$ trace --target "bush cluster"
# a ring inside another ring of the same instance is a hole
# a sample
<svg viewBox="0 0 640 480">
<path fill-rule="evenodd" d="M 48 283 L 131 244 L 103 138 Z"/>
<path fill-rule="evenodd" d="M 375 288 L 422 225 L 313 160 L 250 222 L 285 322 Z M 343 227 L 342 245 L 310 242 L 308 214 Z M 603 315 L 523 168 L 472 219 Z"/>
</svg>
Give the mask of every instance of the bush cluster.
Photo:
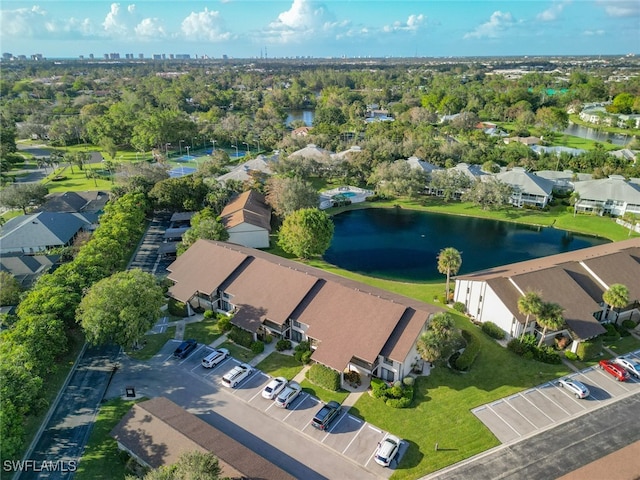
<svg viewBox="0 0 640 480">
<path fill-rule="evenodd" d="M 636 322 L 630 319 L 629 319 L 622 321 L 622 327 L 626 328 L 627 329 L 634 329 L 636 326 Z"/>
<path fill-rule="evenodd" d="M 483 332 L 484 332 L 492 338 L 500 340 L 505 338 L 505 333 L 499 326 L 492 322 L 488 321 L 483 323 L 481 328 Z"/>
<path fill-rule="evenodd" d="M 453 365 L 457 370 L 466 371 L 470 369 L 480 351 L 481 345 L 468 331 L 462 330 L 461 332 L 463 337 L 467 344 L 464 350 L 456 359 Z"/>
<path fill-rule="evenodd" d="M 231 318 L 225 315 L 220 314 L 222 315 L 219 315 L 217 325 L 220 332 L 226 332 L 230 330 L 231 328 Z"/>
<path fill-rule="evenodd" d="M 253 353 L 258 354 L 263 353 L 265 346 L 265 344 L 261 341 L 255 341 L 251 343 L 250 348 Z"/>
<path fill-rule="evenodd" d="M 353 385 L 359 385 L 361 384 L 361 380 L 360 375 L 357 371 L 348 371 L 343 373 L 344 380 Z"/>
<path fill-rule="evenodd" d="M 242 346 L 246 348 L 252 348 L 252 344 L 254 343 L 252 334 L 235 326 L 233 326 L 227 336 L 231 340 L 235 343 Z"/>
<path fill-rule="evenodd" d="M 460 313 L 465 313 L 466 311 L 466 305 L 462 302 L 456 301 L 452 306 L 452 308 Z"/>
<path fill-rule="evenodd" d="M 533 359 L 544 363 L 555 364 L 561 363 L 561 358 L 558 352 L 551 347 L 544 345 L 538 348 L 536 338 L 531 335 L 525 335 L 523 339 L 514 338 L 508 343 L 507 348 L 514 353 L 527 359 Z"/>
<path fill-rule="evenodd" d="M 565 351 L 565 356 L 568 360 L 573 361 L 577 360 L 578 358 L 577 354 L 573 352 L 569 351 Z"/>
<path fill-rule="evenodd" d="M 298 344 L 295 348 L 294 358 L 301 363 L 305 364 L 309 363 L 312 353 L 309 342 L 303 341 Z"/>
<path fill-rule="evenodd" d="M 339 372 L 320 364 L 313 364 L 308 372 L 308 377 L 309 381 L 325 389 L 333 391 L 338 391 L 340 388 L 340 376 Z"/>
<path fill-rule="evenodd" d="M 276 343 L 275 347 L 277 351 L 282 352 L 280 351 L 290 350 L 292 345 L 290 340 L 286 339 L 279 339 Z"/>
<path fill-rule="evenodd" d="M 397 382 L 391 388 L 382 380 L 373 378 L 371 382 L 373 396 L 384 401 L 387 406 L 394 408 L 405 408 L 409 407 L 413 399 L 414 391 L 413 385 L 407 385 L 403 382 Z"/>
<path fill-rule="evenodd" d="M 203 314 L 204 319 L 211 319 L 215 317 L 216 315 L 214 311 L 210 310 L 205 310 Z"/>
<path fill-rule="evenodd" d="M 606 339 L 610 341 L 612 341 L 620 339 L 620 334 L 614 325 L 610 323 L 608 323 L 603 325 L 606 330 L 607 330 L 606 333 L 602 334 L 602 336 Z"/>
<path fill-rule="evenodd" d="M 187 308 L 185 303 L 178 301 L 171 297 L 168 302 L 167 310 L 171 315 L 182 318 L 187 317 Z"/>
</svg>

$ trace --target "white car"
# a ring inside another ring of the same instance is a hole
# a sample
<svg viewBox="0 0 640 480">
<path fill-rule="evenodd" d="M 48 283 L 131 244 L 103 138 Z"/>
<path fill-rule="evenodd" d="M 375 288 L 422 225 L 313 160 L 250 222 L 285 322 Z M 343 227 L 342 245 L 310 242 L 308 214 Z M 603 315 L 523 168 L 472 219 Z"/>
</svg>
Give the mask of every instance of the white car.
<svg viewBox="0 0 640 480">
<path fill-rule="evenodd" d="M 229 350 L 222 348 L 220 349 L 215 349 L 210 353 L 202 359 L 202 366 L 206 368 L 212 368 L 216 366 L 224 360 L 229 356 Z"/>
<path fill-rule="evenodd" d="M 569 391 L 577 397 L 575 398 L 583 399 L 589 396 L 590 393 L 587 387 L 579 381 L 567 377 L 559 380 L 559 385 Z"/>
<path fill-rule="evenodd" d="M 271 380 L 265 387 L 262 392 L 262 397 L 270 400 L 274 399 L 279 392 L 285 387 L 287 383 L 287 379 L 283 377 L 276 377 Z"/>
<path fill-rule="evenodd" d="M 624 368 L 628 373 L 636 378 L 640 378 L 640 364 L 627 357 L 619 357 L 614 359 L 614 363 L 616 363 Z"/>
<path fill-rule="evenodd" d="M 377 463 L 385 467 L 389 466 L 398 453 L 402 440 L 394 435 L 388 434 L 378 445 L 374 458 Z"/>
<path fill-rule="evenodd" d="M 287 408 L 295 399 L 301 393 L 302 387 L 298 383 L 294 382 L 289 382 L 285 388 L 279 393 L 275 399 L 276 406 L 283 408 Z"/>
<path fill-rule="evenodd" d="M 235 388 L 241 381 L 250 376 L 254 369 L 249 365 L 244 363 L 235 367 L 225 374 L 221 380 L 223 385 L 231 388 Z"/>
</svg>

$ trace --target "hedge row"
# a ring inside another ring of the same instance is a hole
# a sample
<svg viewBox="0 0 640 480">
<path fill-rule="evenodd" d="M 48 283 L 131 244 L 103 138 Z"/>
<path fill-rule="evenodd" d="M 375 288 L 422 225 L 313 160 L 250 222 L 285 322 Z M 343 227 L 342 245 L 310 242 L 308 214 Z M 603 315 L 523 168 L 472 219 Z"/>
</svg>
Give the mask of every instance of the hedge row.
<svg viewBox="0 0 640 480">
<path fill-rule="evenodd" d="M 501 340 L 505 338 L 505 332 L 499 326 L 492 322 L 488 321 L 483 323 L 481 328 L 483 332 L 484 332 L 491 337 L 498 340 Z"/>
<path fill-rule="evenodd" d="M 328 390 L 337 391 L 341 388 L 340 381 L 340 374 L 336 371 L 323 365 L 315 364 L 311 366 L 308 372 L 308 377 L 309 381 Z"/>
<path fill-rule="evenodd" d="M 562 361 L 558 352 L 551 347 L 544 345 L 540 347 L 537 346 L 538 341 L 533 335 L 525 335 L 523 339 L 515 338 L 510 341 L 507 345 L 507 348 L 514 353 L 527 359 L 534 359 L 541 362 L 551 364 L 558 364 Z"/>
<path fill-rule="evenodd" d="M 246 348 L 251 348 L 253 341 L 253 337 L 251 333 L 245 330 L 239 328 L 235 326 L 233 326 L 227 336 L 231 340 L 235 343 L 242 346 Z"/>
<path fill-rule="evenodd" d="M 467 346 L 455 362 L 455 368 L 462 371 L 467 371 L 472 366 L 480 351 L 481 345 L 468 331 L 463 329 L 461 332 L 463 337 L 467 343 Z"/>
</svg>

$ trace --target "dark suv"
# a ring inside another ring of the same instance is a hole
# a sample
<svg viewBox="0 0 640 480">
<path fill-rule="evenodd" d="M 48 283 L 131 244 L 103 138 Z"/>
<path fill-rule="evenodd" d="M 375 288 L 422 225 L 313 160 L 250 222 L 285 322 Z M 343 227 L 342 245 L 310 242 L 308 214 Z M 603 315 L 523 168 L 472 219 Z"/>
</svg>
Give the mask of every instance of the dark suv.
<svg viewBox="0 0 640 480">
<path fill-rule="evenodd" d="M 194 339 L 189 339 L 182 342 L 174 352 L 175 357 L 183 359 L 187 357 L 197 346 L 197 341 Z"/>
<path fill-rule="evenodd" d="M 314 427 L 321 430 L 326 430 L 330 424 L 339 414 L 341 410 L 341 406 L 337 401 L 331 401 L 326 404 L 317 412 L 312 421 L 311 424 Z"/>
</svg>

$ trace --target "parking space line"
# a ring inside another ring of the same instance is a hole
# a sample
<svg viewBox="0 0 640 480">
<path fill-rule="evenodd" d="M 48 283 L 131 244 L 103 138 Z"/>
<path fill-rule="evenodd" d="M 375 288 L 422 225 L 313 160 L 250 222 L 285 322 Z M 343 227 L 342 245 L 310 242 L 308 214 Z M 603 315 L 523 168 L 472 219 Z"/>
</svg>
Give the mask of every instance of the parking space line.
<svg viewBox="0 0 640 480">
<path fill-rule="evenodd" d="M 361 432 L 363 428 L 361 427 L 358 431 L 353 437 L 352 439 L 345 448 L 342 452 L 343 455 L 350 446 L 355 440 Z M 348 415 L 352 418 L 354 418 L 350 416 L 351 415 Z"/>
<path fill-rule="evenodd" d="M 488 405 L 488 408 L 492 411 L 495 416 L 512 430 L 519 437 L 523 436 L 520 433 L 512 427 L 510 423 L 509 423 L 505 420 L 492 408 L 491 409 L 491 405 Z M 502 403 L 501 401 L 497 401 L 499 402 L 494 402 L 494 406 L 495 405 Z"/>
<path fill-rule="evenodd" d="M 539 428 L 534 424 L 509 402 L 506 402 L 507 405 L 512 409 L 519 415 L 523 418 L 535 428 L 533 429 L 535 429 Z M 518 395 L 510 397 L 510 399 L 518 396 L 520 395 Z"/>
<path fill-rule="evenodd" d="M 349 414 L 347 414 L 351 419 L 359 423 L 363 423 L 364 422 L 360 419 Z"/>
<path fill-rule="evenodd" d="M 178 363 L 181 365 L 188 360 L 191 355 L 194 355 L 204 346 L 202 345 L 198 347 L 193 353 L 189 355 L 181 361 Z"/>
<path fill-rule="evenodd" d="M 321 442 L 324 443 L 324 441 L 337 426 L 347 415 L 346 413 L 341 413 L 337 420 L 334 422 L 330 429 L 328 429 L 326 434 L 324 438 L 323 438 Z"/>
<path fill-rule="evenodd" d="M 208 377 L 212 375 L 217 371 L 217 367 L 221 366 L 226 363 L 230 360 L 232 360 L 232 357 L 227 357 L 227 358 L 223 360 L 215 366 L 209 369 L 208 368 L 209 372 L 204 376 L 207 377 Z"/>
<path fill-rule="evenodd" d="M 371 429 L 378 432 L 379 433 L 383 433 L 383 431 L 377 428 L 372 425 L 367 423 L 367 426 Z"/>
<path fill-rule="evenodd" d="M 283 421 L 285 421 L 298 407 L 299 406 L 303 403 L 306 398 L 306 397 L 301 397 L 301 401 L 293 408 L 290 410 L 288 414 L 284 417 Z M 305 392 L 303 392 L 303 395 L 306 395 L 308 398 L 310 395 Z"/>
<path fill-rule="evenodd" d="M 535 408 L 539 411 L 553 423 L 555 423 L 551 417 L 549 416 L 540 408 L 534 403 L 525 396 L 523 394 L 522 398 L 529 403 Z M 524 393 L 532 392 L 535 390 L 533 389 L 526 392 Z"/>
<path fill-rule="evenodd" d="M 551 398 L 544 393 L 541 389 L 538 389 L 539 393 L 549 400 L 551 402 L 568 415 L 570 415 L 570 413 L 561 406 Z M 543 386 L 547 385 L 551 385 L 552 387 L 559 388 L 554 386 L 549 382 L 543 385 Z"/>
<path fill-rule="evenodd" d="M 605 378 L 609 378 L 613 381 L 620 385 L 626 392 L 629 392 L 629 390 L 623 386 L 625 382 L 623 382 L 619 381 L 609 374 L 607 373 L 603 370 L 599 368 L 595 369 L 600 372 L 600 374 L 604 376 Z M 611 392 L 606 391 L 609 393 Z"/>
</svg>

